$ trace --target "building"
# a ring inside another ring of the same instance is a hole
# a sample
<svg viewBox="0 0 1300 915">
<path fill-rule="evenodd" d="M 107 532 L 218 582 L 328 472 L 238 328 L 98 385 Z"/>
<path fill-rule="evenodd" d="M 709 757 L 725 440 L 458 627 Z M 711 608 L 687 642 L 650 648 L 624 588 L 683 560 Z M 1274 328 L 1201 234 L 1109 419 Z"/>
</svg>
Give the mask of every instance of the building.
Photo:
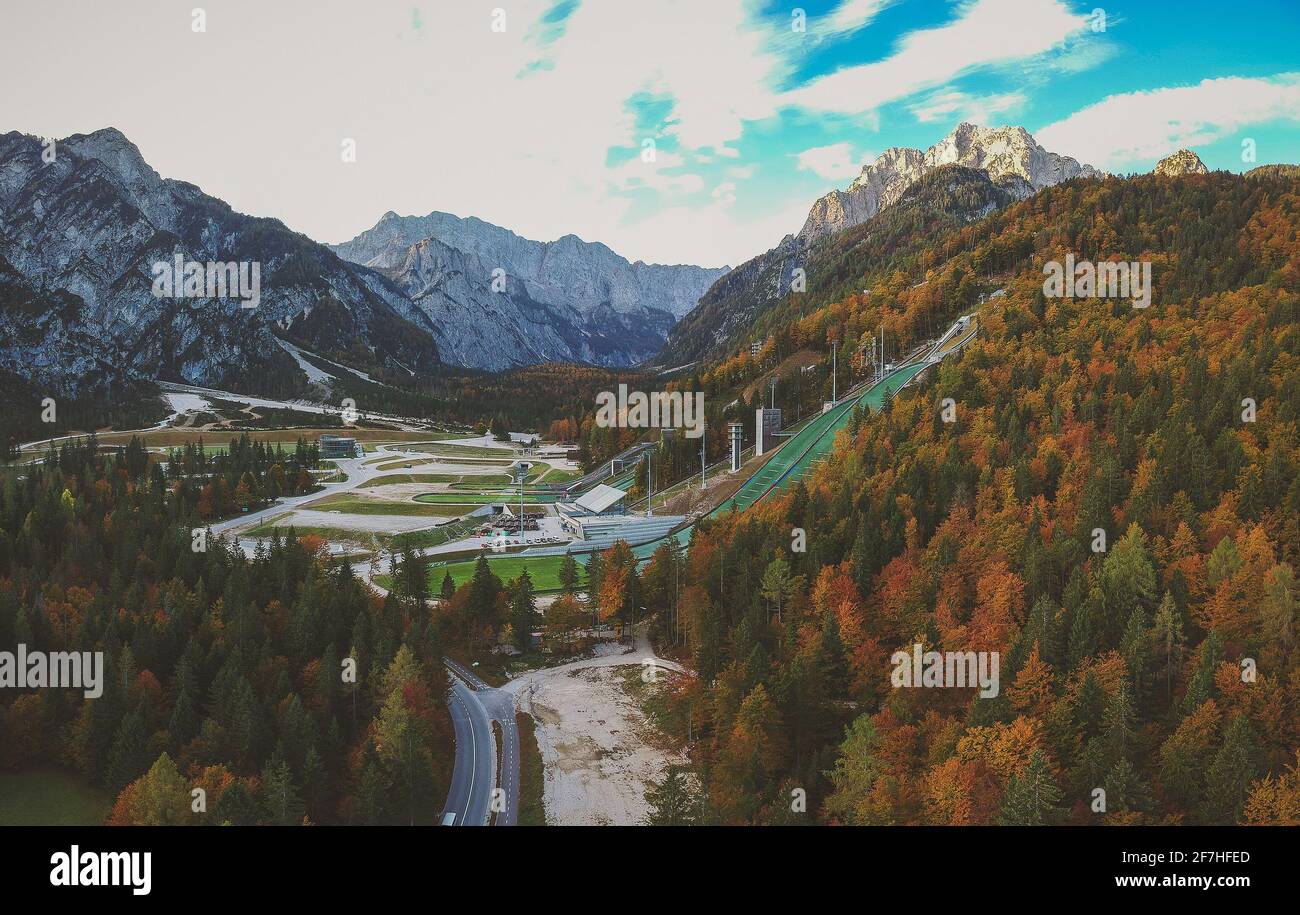
<svg viewBox="0 0 1300 915">
<path fill-rule="evenodd" d="M 575 515 L 589 515 L 594 516 L 623 514 L 625 510 L 623 501 L 627 495 L 625 491 L 605 484 L 599 484 L 573 502 L 572 506 L 576 508 Z"/>
<path fill-rule="evenodd" d="M 622 539 L 633 546 L 661 538 L 683 521 L 682 517 L 669 515 L 648 517 L 624 514 L 623 503 L 627 493 L 601 483 L 575 501 L 556 504 L 556 508 L 563 528 L 586 547 L 603 549 Z"/>
<path fill-rule="evenodd" d="M 354 438 L 338 436 L 329 434 L 322 434 L 318 441 L 320 455 L 321 459 L 349 459 L 363 456 L 363 449 Z"/>
</svg>

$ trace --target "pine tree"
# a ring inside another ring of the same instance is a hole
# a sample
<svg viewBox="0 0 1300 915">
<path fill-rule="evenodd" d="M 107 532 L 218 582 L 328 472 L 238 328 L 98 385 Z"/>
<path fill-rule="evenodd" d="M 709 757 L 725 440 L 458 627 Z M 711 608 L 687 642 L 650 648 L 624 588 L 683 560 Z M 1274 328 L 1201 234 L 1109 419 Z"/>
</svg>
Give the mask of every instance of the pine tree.
<svg viewBox="0 0 1300 915">
<path fill-rule="evenodd" d="M 538 623 L 538 617 L 531 578 L 525 567 L 513 584 L 511 590 L 511 624 L 517 648 L 522 652 L 528 652 L 532 647 L 532 632 Z"/>
<path fill-rule="evenodd" d="M 1208 699 L 1215 697 L 1214 672 L 1220 660 L 1222 651 L 1220 639 L 1216 632 L 1211 631 L 1201 645 L 1198 653 L 1196 666 L 1182 700 L 1181 711 L 1184 716 L 1192 713 Z"/>
<path fill-rule="evenodd" d="M 371 750 L 368 746 L 362 764 L 360 781 L 357 793 L 357 817 L 360 825 L 382 825 L 389 822 L 389 788 L 382 768 Z"/>
<path fill-rule="evenodd" d="M 1145 782 L 1137 772 L 1132 762 L 1126 758 L 1121 758 L 1106 776 L 1102 786 L 1106 793 L 1107 812 L 1127 811 L 1132 812 L 1142 812 L 1148 809 L 1151 803 L 1150 792 Z"/>
<path fill-rule="evenodd" d="M 107 787 L 114 791 L 119 791 L 144 772 L 148 762 L 147 736 L 142 712 L 138 709 L 124 716 L 116 731 L 109 756 L 105 779 Z"/>
<path fill-rule="evenodd" d="M 691 792 L 686 775 L 680 766 L 671 765 L 662 780 L 652 784 L 645 794 L 646 801 L 650 808 L 645 821 L 649 826 L 692 826 L 700 822 L 700 802 Z"/>
<path fill-rule="evenodd" d="M 1091 595 L 1080 603 L 1071 615 L 1071 626 L 1068 641 L 1068 667 L 1073 668 L 1078 667 L 1084 660 L 1094 655 L 1098 649 L 1097 626 L 1097 609 L 1100 603 L 1100 594 L 1095 590 Z"/>
<path fill-rule="evenodd" d="M 1008 782 L 999 814 L 999 823 L 1003 825 L 1034 826 L 1049 825 L 1058 821 L 1062 811 L 1057 805 L 1063 794 L 1057 786 L 1041 752 L 1036 750 L 1027 765 L 1020 773 L 1012 775 Z"/>
<path fill-rule="evenodd" d="M 572 594 L 578 590 L 580 578 L 577 561 L 572 554 L 566 552 L 562 561 L 559 572 L 559 579 L 563 593 Z"/>
<path fill-rule="evenodd" d="M 139 826 L 160 825 L 184 825 L 190 822 L 190 791 L 189 786 L 168 754 L 164 752 L 158 758 L 147 773 L 134 782 L 131 788 L 134 796 L 130 811 L 132 823 Z"/>
<path fill-rule="evenodd" d="M 1201 820 L 1208 825 L 1236 825 L 1249 793 L 1252 782 L 1262 774 L 1264 768 L 1255 736 L 1247 717 L 1238 715 L 1225 732 L 1223 745 L 1215 756 L 1206 775 L 1205 795 L 1200 810 Z"/>
<path fill-rule="evenodd" d="M 267 818 L 267 812 L 256 797 L 249 791 L 242 780 L 237 780 L 224 791 L 211 809 L 211 822 L 221 825 L 252 826 L 263 824 Z"/>
<path fill-rule="evenodd" d="M 839 698 L 843 696 L 848 686 L 848 675 L 847 652 L 837 620 L 832 613 L 827 613 L 818 647 L 818 664 L 823 675 L 830 698 Z"/>
<path fill-rule="evenodd" d="M 775 609 L 778 625 L 782 622 L 782 615 L 784 603 L 793 595 L 793 582 L 790 576 L 790 569 L 789 564 L 784 558 L 778 557 L 768 564 L 761 580 L 760 593 Z"/>
<path fill-rule="evenodd" d="M 501 580 L 492 572 L 485 555 L 480 554 L 477 560 L 474 574 L 470 582 L 469 608 L 474 622 L 481 626 L 491 626 L 497 624 L 497 598 L 501 590 Z"/>
<path fill-rule="evenodd" d="M 1144 705 L 1148 677 L 1150 636 L 1146 613 L 1142 608 L 1138 607 L 1133 610 L 1126 625 L 1120 643 L 1120 651 L 1125 661 L 1132 682 L 1135 701 L 1138 705 Z"/>
<path fill-rule="evenodd" d="M 402 554 L 399 567 L 394 577 L 407 609 L 407 618 L 417 618 L 422 615 L 428 595 L 427 574 L 426 562 L 408 548 Z"/>
<path fill-rule="evenodd" d="M 1155 573 L 1148 556 L 1142 529 L 1134 522 L 1103 562 L 1100 579 L 1104 610 L 1101 629 L 1102 647 L 1112 647 L 1119 643 L 1125 626 L 1136 609 L 1149 612 L 1153 604 L 1156 584 Z"/>
<path fill-rule="evenodd" d="M 301 825 L 304 813 L 304 807 L 288 764 L 283 758 L 274 757 L 268 763 L 262 774 L 262 794 L 264 804 L 270 815 L 271 825 L 289 826 Z"/>
<path fill-rule="evenodd" d="M 443 601 L 449 600 L 454 596 L 455 590 L 455 584 L 449 571 L 445 573 L 441 585 L 440 596 Z"/>
<path fill-rule="evenodd" d="M 1154 623 L 1154 636 L 1165 686 L 1166 704 L 1171 703 L 1174 672 L 1181 667 L 1183 656 L 1183 648 L 1185 639 L 1181 618 L 1171 593 L 1167 591 L 1157 611 Z"/>
</svg>

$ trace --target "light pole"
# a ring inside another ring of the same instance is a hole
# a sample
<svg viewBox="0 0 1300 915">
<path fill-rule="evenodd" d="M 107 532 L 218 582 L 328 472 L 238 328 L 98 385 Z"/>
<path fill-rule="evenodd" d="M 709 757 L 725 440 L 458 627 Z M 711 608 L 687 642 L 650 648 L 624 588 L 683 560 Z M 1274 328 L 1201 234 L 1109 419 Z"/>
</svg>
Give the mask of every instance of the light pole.
<svg viewBox="0 0 1300 915">
<path fill-rule="evenodd" d="M 519 534 L 522 543 L 524 539 L 524 488 L 527 472 L 531 464 L 524 462 L 519 462 L 518 469 L 518 475 L 520 492 Z"/>
<path fill-rule="evenodd" d="M 701 433 L 701 490 L 702 494 L 706 485 L 705 475 L 706 471 L 706 449 L 705 442 L 707 431 L 706 427 L 702 426 Z"/>
</svg>

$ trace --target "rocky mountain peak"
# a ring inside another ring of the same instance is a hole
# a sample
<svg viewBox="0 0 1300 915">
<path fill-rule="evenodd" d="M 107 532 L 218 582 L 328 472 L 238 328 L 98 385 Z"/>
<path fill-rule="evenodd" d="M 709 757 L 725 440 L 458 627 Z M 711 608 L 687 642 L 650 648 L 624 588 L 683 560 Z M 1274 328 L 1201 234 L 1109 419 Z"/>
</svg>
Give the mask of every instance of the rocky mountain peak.
<svg viewBox="0 0 1300 915">
<path fill-rule="evenodd" d="M 1175 176 L 1191 174 L 1205 174 L 1209 171 L 1197 154 L 1187 149 L 1181 149 L 1159 161 L 1152 172 L 1157 175 L 1170 176 Z"/>
<path fill-rule="evenodd" d="M 149 220 L 154 226 L 176 232 L 177 203 L 173 198 L 173 185 L 180 187 L 179 183 L 166 181 L 145 160 L 138 147 L 116 128 L 101 128 L 89 134 L 74 134 L 60 141 L 58 145 L 73 152 L 82 158 L 100 163 L 108 172 L 111 180 Z"/>
<path fill-rule="evenodd" d="M 860 224 L 899 200 L 904 192 L 928 172 L 943 165 L 957 165 L 982 171 L 1021 198 L 1041 189 L 1079 176 L 1090 177 L 1100 173 L 1068 156 L 1062 156 L 1044 149 L 1023 127 L 1011 126 L 988 128 L 964 121 L 944 138 L 925 151 L 903 147 L 890 148 L 864 168 L 845 191 L 833 190 L 814 204 L 798 237 L 807 241 Z"/>
</svg>

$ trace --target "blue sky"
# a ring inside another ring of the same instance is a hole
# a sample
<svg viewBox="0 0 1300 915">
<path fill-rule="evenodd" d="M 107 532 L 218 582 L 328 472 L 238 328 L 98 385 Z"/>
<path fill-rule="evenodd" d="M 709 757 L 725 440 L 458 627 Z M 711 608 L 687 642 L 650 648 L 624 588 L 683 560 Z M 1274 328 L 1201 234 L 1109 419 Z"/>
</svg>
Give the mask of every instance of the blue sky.
<svg viewBox="0 0 1300 915">
<path fill-rule="evenodd" d="M 1160 157 L 1184 145 L 1193 147 L 1210 168 L 1241 171 L 1266 162 L 1300 162 L 1300 52 L 1300 4 L 1281 2 L 1252 4 L 1246 14 L 1225 15 L 1223 4 L 1154 2 L 1107 7 L 1062 2 L 1007 4 L 897 2 L 823 2 L 804 3 L 806 32 L 794 32 L 790 5 L 770 3 L 749 6 L 749 27 L 769 32 L 768 45 L 778 61 L 773 112 L 749 121 L 727 145 L 739 153 L 735 160 L 693 156 L 672 137 L 676 122 L 672 95 L 647 94 L 629 101 L 637 131 L 648 134 L 656 124 L 669 137 L 658 145 L 683 157 L 667 174 L 698 174 L 705 180 L 692 199 L 702 208 L 718 186 L 730 184 L 734 211 L 761 218 L 779 201 L 809 202 L 835 185 L 843 188 L 864 165 L 889 146 L 929 147 L 964 119 L 987 126 L 1022 125 L 1051 149 L 1116 173 L 1147 172 Z M 996 8 L 999 22 L 1013 23 L 1018 4 L 1030 20 L 1029 34 L 1045 35 L 1049 47 L 952 68 L 929 54 L 902 70 L 911 80 L 886 81 L 867 97 L 873 104 L 857 106 L 848 73 L 874 66 L 882 73 L 918 35 L 957 34 L 982 5 Z M 628 220 L 649 219 L 669 195 L 644 189 L 625 192 L 633 201 Z M 805 92 L 838 78 L 849 91 L 806 105 Z M 638 151 L 631 145 L 612 150 L 611 164 L 634 158 Z M 1243 159 L 1243 140 L 1253 140 L 1254 162 Z"/>
<path fill-rule="evenodd" d="M 1300 3 L 1148 2 L 1109 6 L 1063 0 L 810 0 L 796 4 L 748 0 L 318 0 L 308 17 L 293 5 L 244 0 L 208 0 L 204 31 L 194 31 L 189 4 L 152 0 L 99 4 L 49 0 L 14 8 L 0 37 L 0 78 L 29 90 L 6 97 L 0 127 L 53 138 L 110 125 L 121 128 L 162 175 L 190 180 L 243 212 L 272 216 L 320 241 L 343 241 L 373 225 L 383 212 L 472 214 L 542 241 L 573 233 L 637 260 L 735 266 L 799 229 L 811 203 L 891 146 L 929 147 L 962 122 L 1023 125 L 1047 148 L 1113 172 L 1145 171 L 1177 147 L 1190 146 L 1210 167 L 1241 171 L 1257 164 L 1300 161 Z M 355 143 L 355 162 L 342 162 L 339 150 L 345 139 Z M 1246 140 L 1253 141 L 1254 163 L 1242 159 Z"/>
</svg>

